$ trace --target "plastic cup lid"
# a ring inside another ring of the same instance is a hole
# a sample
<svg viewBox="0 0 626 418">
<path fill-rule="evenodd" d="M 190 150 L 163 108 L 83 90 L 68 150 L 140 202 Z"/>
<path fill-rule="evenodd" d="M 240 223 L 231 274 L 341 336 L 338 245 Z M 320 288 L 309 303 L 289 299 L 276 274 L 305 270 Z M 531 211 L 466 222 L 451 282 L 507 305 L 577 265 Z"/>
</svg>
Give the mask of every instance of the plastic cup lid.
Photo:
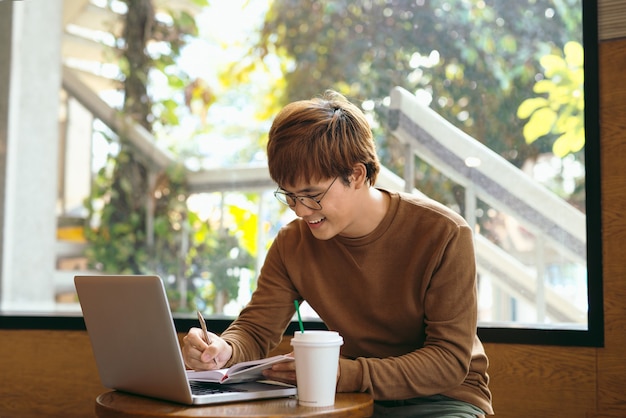
<svg viewBox="0 0 626 418">
<path fill-rule="evenodd" d="M 304 333 L 300 331 L 295 332 L 291 343 L 332 343 L 336 344 L 338 343 L 343 344 L 343 339 L 338 332 L 332 331 L 320 331 L 316 330 L 306 331 L 305 329 Z"/>
</svg>

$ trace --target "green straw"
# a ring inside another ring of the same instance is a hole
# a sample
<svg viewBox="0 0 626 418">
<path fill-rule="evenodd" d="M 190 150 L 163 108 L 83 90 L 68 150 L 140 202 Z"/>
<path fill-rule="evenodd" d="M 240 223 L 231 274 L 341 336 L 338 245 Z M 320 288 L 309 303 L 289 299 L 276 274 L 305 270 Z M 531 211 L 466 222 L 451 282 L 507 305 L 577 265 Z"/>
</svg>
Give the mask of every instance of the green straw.
<svg viewBox="0 0 626 418">
<path fill-rule="evenodd" d="M 303 324 L 300 313 L 298 300 L 294 300 L 294 304 L 296 309 L 299 325 L 301 333 L 304 333 L 304 329 Z"/>
</svg>

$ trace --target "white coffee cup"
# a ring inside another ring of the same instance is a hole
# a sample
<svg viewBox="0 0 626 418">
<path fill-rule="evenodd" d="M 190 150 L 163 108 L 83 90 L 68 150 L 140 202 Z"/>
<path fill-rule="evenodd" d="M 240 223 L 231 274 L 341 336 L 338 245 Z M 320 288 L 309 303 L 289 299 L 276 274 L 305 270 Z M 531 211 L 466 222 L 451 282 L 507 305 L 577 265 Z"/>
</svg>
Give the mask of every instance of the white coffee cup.
<svg viewBox="0 0 626 418">
<path fill-rule="evenodd" d="M 339 357 L 340 347 L 343 343 L 343 339 L 336 331 L 312 331 L 296 332 L 291 341 L 294 351 L 296 370 L 298 401 L 300 405 L 316 407 L 331 406 L 335 404 L 335 398 Z"/>
</svg>

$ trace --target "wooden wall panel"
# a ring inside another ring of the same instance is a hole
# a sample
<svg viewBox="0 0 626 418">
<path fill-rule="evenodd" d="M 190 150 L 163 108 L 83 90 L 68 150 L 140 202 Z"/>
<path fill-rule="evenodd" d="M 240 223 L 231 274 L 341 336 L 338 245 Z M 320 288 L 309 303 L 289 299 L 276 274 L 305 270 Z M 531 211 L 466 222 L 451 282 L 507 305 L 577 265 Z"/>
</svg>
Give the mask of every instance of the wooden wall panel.
<svg viewBox="0 0 626 418">
<path fill-rule="evenodd" d="M 49 417 L 80 418 L 95 416 L 94 409 L 95 397 L 106 389 L 100 383 L 88 336 L 85 331 L 0 330 L 0 418 L 22 418 Z"/>
<path fill-rule="evenodd" d="M 605 327 L 605 349 L 598 349 L 598 373 L 597 378 L 599 411 L 618 411 L 626 417 L 626 251 L 625 246 L 626 236 L 626 86 L 624 79 L 626 64 L 626 39 L 600 43 L 601 148 L 603 235 L 603 268 Z M 626 28 L 626 23 L 622 20 L 622 25 Z M 621 8 L 626 12 L 626 7 Z"/>
<path fill-rule="evenodd" d="M 543 346 L 496 344 L 484 344 L 490 360 L 490 385 L 494 399 L 493 403 L 497 417 L 551 417 L 584 418 L 587 411 L 595 411 L 595 381 L 596 369 L 594 348 L 574 348 Z"/>
</svg>

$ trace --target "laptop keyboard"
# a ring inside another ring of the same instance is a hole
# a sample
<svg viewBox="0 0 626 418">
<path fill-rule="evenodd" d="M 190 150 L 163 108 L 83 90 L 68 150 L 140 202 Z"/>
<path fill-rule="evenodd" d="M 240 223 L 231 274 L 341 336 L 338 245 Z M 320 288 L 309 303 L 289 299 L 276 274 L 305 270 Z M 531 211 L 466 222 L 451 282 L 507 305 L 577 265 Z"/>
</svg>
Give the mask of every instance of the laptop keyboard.
<svg viewBox="0 0 626 418">
<path fill-rule="evenodd" d="M 191 388 L 192 394 L 197 395 L 204 395 L 218 393 L 237 392 L 241 392 L 241 390 L 231 385 L 225 385 L 217 383 L 194 381 L 189 382 Z"/>
</svg>

